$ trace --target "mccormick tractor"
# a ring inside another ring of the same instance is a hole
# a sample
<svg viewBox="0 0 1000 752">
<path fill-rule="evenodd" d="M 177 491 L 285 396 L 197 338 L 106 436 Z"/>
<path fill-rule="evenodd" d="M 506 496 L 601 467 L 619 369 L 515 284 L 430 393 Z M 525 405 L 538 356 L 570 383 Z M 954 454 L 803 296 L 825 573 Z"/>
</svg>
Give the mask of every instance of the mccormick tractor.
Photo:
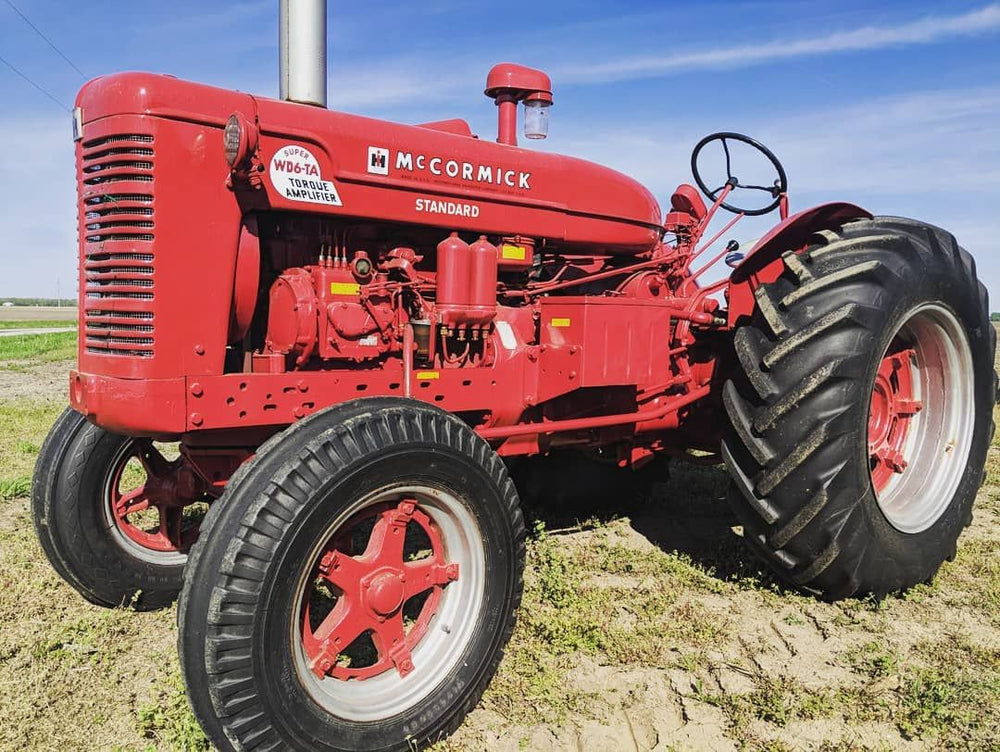
<svg viewBox="0 0 1000 752">
<path fill-rule="evenodd" d="M 898 590 L 932 578 L 969 521 L 993 430 L 995 334 L 973 260 L 948 233 L 915 220 L 877 216 L 851 203 L 828 203 L 790 215 L 785 172 L 773 153 L 745 135 L 717 132 L 698 143 L 691 163 L 697 188 L 680 184 L 664 212 L 644 186 L 603 166 L 517 146 L 518 111 L 528 138 L 545 136 L 553 93 L 548 75 L 506 62 L 490 70 L 485 91 L 499 114 L 496 140 L 475 136 L 463 119 L 404 125 L 326 110 L 325 3 L 301 0 L 282 4 L 282 101 L 144 73 L 106 75 L 83 86 L 74 111 L 79 208 L 79 362 L 70 377 L 70 406 L 52 428 L 38 459 L 32 494 L 34 526 L 53 567 L 88 600 L 106 606 L 163 607 L 179 594 L 179 652 L 190 701 L 210 740 L 221 749 L 382 750 L 420 748 L 452 732 L 475 705 L 501 660 L 521 598 L 526 532 L 509 463 L 564 448 L 636 469 L 665 456 L 725 464 L 732 478 L 730 498 L 748 543 L 783 578 L 827 599 Z M 744 253 L 723 238 L 740 218 L 775 211 L 778 221 Z M 753 150 L 773 168 L 772 180 L 747 180 L 736 149 Z M 734 267 L 722 282 L 701 283 L 706 268 Z M 720 209 L 735 215 L 716 232 L 706 231 Z M 718 176 L 704 169 L 714 148 Z"/>
</svg>

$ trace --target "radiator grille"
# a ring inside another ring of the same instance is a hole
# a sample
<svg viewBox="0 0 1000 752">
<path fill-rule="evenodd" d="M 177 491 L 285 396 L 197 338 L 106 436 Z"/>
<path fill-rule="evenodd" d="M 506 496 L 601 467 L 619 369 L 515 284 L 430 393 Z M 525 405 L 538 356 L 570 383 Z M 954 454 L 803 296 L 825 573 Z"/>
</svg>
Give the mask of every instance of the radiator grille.
<svg viewBox="0 0 1000 752">
<path fill-rule="evenodd" d="M 152 302 L 155 298 L 156 276 L 154 181 L 155 156 L 152 135 L 132 133 L 111 135 L 84 142 L 79 170 L 80 232 L 83 243 L 82 263 L 84 278 L 83 342 L 86 353 L 123 357 L 151 358 L 155 352 L 155 325 Z"/>
</svg>

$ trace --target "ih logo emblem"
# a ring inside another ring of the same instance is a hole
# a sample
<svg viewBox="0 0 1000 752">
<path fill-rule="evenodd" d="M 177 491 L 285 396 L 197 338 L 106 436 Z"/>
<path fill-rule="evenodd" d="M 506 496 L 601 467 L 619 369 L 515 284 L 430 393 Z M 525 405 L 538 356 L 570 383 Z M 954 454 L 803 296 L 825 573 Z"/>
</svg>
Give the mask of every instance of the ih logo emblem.
<svg viewBox="0 0 1000 752">
<path fill-rule="evenodd" d="M 368 149 L 368 159 L 367 170 L 369 173 L 381 175 L 388 175 L 389 167 L 389 150 L 384 148 L 370 146 Z"/>
</svg>

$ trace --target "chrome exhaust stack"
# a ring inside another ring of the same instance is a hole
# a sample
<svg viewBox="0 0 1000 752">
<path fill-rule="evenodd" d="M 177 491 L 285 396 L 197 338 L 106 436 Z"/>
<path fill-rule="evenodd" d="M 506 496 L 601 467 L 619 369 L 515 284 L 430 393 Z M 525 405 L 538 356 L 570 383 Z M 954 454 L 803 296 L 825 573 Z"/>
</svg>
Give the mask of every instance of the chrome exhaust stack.
<svg viewBox="0 0 1000 752">
<path fill-rule="evenodd" d="M 280 0 L 279 11 L 279 68 L 280 72 L 279 95 L 284 100 L 323 107 L 327 106 L 327 83 L 326 0 Z"/>
</svg>

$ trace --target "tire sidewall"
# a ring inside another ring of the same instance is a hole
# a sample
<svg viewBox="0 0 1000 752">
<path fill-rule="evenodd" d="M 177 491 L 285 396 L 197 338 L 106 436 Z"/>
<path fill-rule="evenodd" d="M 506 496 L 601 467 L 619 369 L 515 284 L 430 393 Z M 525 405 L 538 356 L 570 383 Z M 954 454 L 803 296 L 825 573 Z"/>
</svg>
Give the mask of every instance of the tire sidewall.
<svg viewBox="0 0 1000 752">
<path fill-rule="evenodd" d="M 117 538 L 120 533 L 114 530 L 105 506 L 109 501 L 106 497 L 107 485 L 114 463 L 131 438 L 111 433 L 89 424 L 77 434 L 58 468 L 54 486 L 53 527 L 68 562 L 75 571 L 88 573 L 87 588 L 108 605 L 129 605 L 130 597 L 136 601 L 134 605 L 151 607 L 172 598 L 181 587 L 184 564 L 155 564 L 132 555 Z"/>
</svg>

